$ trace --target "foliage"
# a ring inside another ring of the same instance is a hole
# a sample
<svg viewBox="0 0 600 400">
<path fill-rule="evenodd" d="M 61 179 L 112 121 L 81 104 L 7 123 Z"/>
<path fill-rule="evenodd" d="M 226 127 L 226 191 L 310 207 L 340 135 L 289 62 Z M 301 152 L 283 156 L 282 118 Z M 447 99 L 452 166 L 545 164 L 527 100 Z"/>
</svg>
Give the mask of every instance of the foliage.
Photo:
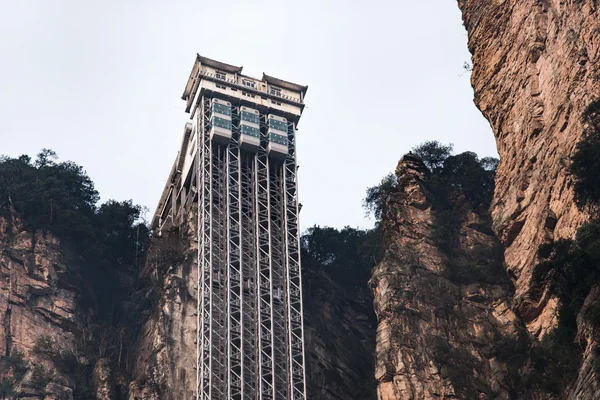
<svg viewBox="0 0 600 400">
<path fill-rule="evenodd" d="M 470 209 L 485 215 L 493 196 L 495 185 L 495 176 L 499 161 L 495 158 L 487 157 L 480 159 L 474 152 L 466 152 L 452 156 L 453 144 L 443 145 L 436 141 L 428 141 L 412 149 L 415 156 L 421 159 L 430 172 L 427 184 L 433 193 L 432 204 L 434 212 L 433 237 L 437 245 L 449 255 L 448 275 L 451 280 L 464 283 L 492 280 L 497 283 L 498 275 L 501 270 L 498 266 L 501 259 L 501 249 L 480 247 L 475 250 L 477 260 L 456 253 L 459 237 L 459 227 L 466 211 Z M 380 222 L 386 214 L 390 201 L 390 196 L 397 188 L 397 177 L 390 173 L 376 186 L 369 188 L 363 204 L 369 214 L 373 214 L 377 221 L 376 227 L 381 231 L 386 225 Z"/>
<path fill-rule="evenodd" d="M 493 196 L 495 184 L 494 180 L 497 166 L 497 160 L 489 157 L 480 160 L 476 154 L 472 152 L 465 152 L 457 155 L 448 157 L 444 162 L 438 174 L 437 187 L 447 193 L 451 192 L 463 194 L 467 201 L 475 208 L 487 208 L 489 205 Z"/>
<path fill-rule="evenodd" d="M 308 229 L 301 239 L 302 261 L 303 268 L 307 270 L 324 268 L 340 280 L 347 283 L 353 283 L 366 282 L 370 275 L 370 269 L 382 259 L 383 251 L 379 229 L 365 230 L 360 230 L 348 227 L 339 230 L 329 227 L 314 226 Z"/>
<path fill-rule="evenodd" d="M 4 357 L 0 357 L 0 399 L 12 398 L 15 393 L 15 388 L 17 384 L 24 376 L 28 369 L 28 367 L 21 352 L 13 352 L 8 356 Z"/>
<path fill-rule="evenodd" d="M 0 380 L 0 399 L 4 400 L 5 399 L 9 398 L 15 394 L 14 387 L 15 389 L 15 379 L 10 377 L 2 377 Z"/>
<path fill-rule="evenodd" d="M 532 285 L 539 287 L 546 287 L 548 291 L 559 299 L 561 306 L 559 314 L 559 326 L 576 328 L 576 317 L 593 284 L 600 278 L 600 220 L 596 219 L 583 225 L 578 231 L 574 241 L 563 240 L 553 243 L 547 259 L 537 265 L 534 269 L 532 277 Z"/>
<path fill-rule="evenodd" d="M 578 330 L 577 317 L 591 288 L 600 279 L 600 220 L 594 219 L 584 225 L 578 230 L 574 240 L 560 240 L 540 249 L 539 254 L 548 257 L 534 268 L 531 285 L 540 293 L 541 288 L 546 288 L 551 296 L 555 296 L 559 299 L 558 324 L 552 333 L 545 336 L 540 346 L 536 347 L 532 353 L 535 369 L 540 376 L 536 378 L 547 392 L 560 393 L 576 376 L 581 360 L 581 351 L 574 342 Z M 600 306 L 594 303 L 583 315 L 595 328 L 600 328 Z"/>
<path fill-rule="evenodd" d="M 382 180 L 378 185 L 368 188 L 366 196 L 363 202 L 363 206 L 367 211 L 368 215 L 373 215 L 378 222 L 384 214 L 389 195 L 396 189 L 397 179 L 395 174 L 390 173 L 382 179 Z"/>
<path fill-rule="evenodd" d="M 112 200 L 98 207 L 99 196 L 92 181 L 80 166 L 72 162 L 58 162 L 56 154 L 52 150 L 42 149 L 34 162 L 26 155 L 16 158 L 0 157 L 0 212 L 10 212 L 6 204 L 11 206 L 30 230 L 50 231 L 62 241 L 73 248 L 80 258 L 82 271 L 71 271 L 72 279 L 78 279 L 82 290 L 82 305 L 94 309 L 102 321 L 113 321 L 116 316 L 115 304 L 123 292 L 120 288 L 117 272 L 123 265 L 133 265 L 145 249 L 148 237 L 148 230 L 145 225 L 138 223 L 142 209 L 130 201 L 119 202 Z"/>
<path fill-rule="evenodd" d="M 570 171 L 575 179 L 574 190 L 575 198 L 578 206 L 581 208 L 590 208 L 596 211 L 600 202 L 600 159 L 597 154 L 600 154 L 600 99 L 591 103 L 584 112 L 582 118 L 585 128 L 581 141 L 577 144 L 576 149 L 571 158 L 571 162 Z"/>
<path fill-rule="evenodd" d="M 443 145 L 436 141 L 427 141 L 413 148 L 412 151 L 414 155 L 421 159 L 428 169 L 433 172 L 442 167 L 445 160 L 451 156 L 453 149 L 453 144 Z"/>
<path fill-rule="evenodd" d="M 37 339 L 34 345 L 33 350 L 34 353 L 47 356 L 53 354 L 55 350 L 54 347 L 54 342 L 52 338 L 48 335 L 40 335 Z"/>
<path fill-rule="evenodd" d="M 551 333 L 544 336 L 541 342 L 533 347 L 530 355 L 533 369 L 528 379 L 528 385 L 539 391 L 556 394 L 563 394 L 566 388 L 577 376 L 581 359 L 581 354 L 574 341 L 576 330 L 562 326 Z"/>
<path fill-rule="evenodd" d="M 583 123 L 587 125 L 590 128 L 597 131 L 600 127 L 600 97 L 590 103 L 586 109 L 583 113 L 582 117 Z"/>
<path fill-rule="evenodd" d="M 40 390 L 44 390 L 50 381 L 50 377 L 47 370 L 41 365 L 36 365 L 33 370 L 31 377 L 31 386 L 36 389 Z"/>
<path fill-rule="evenodd" d="M 487 208 L 493 196 L 495 184 L 494 180 L 499 160 L 491 157 L 479 159 L 477 154 L 468 151 L 457 155 L 452 155 L 453 144 L 444 145 L 436 141 L 428 141 L 412 149 L 413 153 L 422 160 L 432 174 L 429 182 L 436 195 L 437 208 L 455 206 L 448 203 L 458 196 L 463 196 L 474 208 Z"/>
<path fill-rule="evenodd" d="M 81 362 L 76 354 L 75 349 L 60 349 L 52 338 L 47 335 L 40 335 L 36 341 L 33 349 L 34 353 L 44 357 L 52 362 L 59 372 L 68 376 L 73 380 L 74 388 L 74 398 L 81 399 L 93 399 L 90 382 L 91 372 L 91 362 Z M 39 386 L 43 384 L 44 378 L 47 374 L 40 370 L 38 373 Z"/>
<path fill-rule="evenodd" d="M 91 180 L 85 173 L 81 167 L 71 162 L 56 163 L 54 153 L 45 149 L 38 156 L 37 160 L 32 163 L 30 157 L 24 156 L 14 159 L 3 157 L 0 161 L 0 204 L 8 202 L 30 226 L 36 229 L 51 230 L 57 234 L 63 236 L 88 238 L 91 230 L 89 218 L 93 215 L 95 205 L 99 198 L 98 194 Z"/>
<path fill-rule="evenodd" d="M 148 228 L 140 221 L 143 209 L 129 201 L 109 201 L 99 206 L 99 196 L 92 181 L 82 167 L 72 162 L 60 162 L 54 151 L 43 149 L 34 161 L 26 155 L 16 158 L 0 157 L 0 214 L 10 218 L 13 209 L 27 230 L 51 233 L 61 241 L 64 256 L 70 269 L 66 275 L 70 281 L 66 284 L 79 286 L 79 306 L 86 311 L 91 311 L 101 326 L 123 325 L 129 323 L 129 318 L 120 305 L 124 303 L 125 290 L 121 285 L 123 273 L 134 276 L 139 261 L 143 260 L 149 238 Z M 82 343 L 79 350 L 59 349 L 49 336 L 41 336 L 35 343 L 34 351 L 51 360 L 57 368 L 74 378 L 75 397 L 81 399 L 90 398 L 90 373 L 91 363 L 78 361 L 93 359 L 97 354 L 91 342 Z M 46 375 L 39 369 L 36 373 L 41 387 Z"/>
<path fill-rule="evenodd" d="M 9 356 L 4 359 L 4 365 L 6 369 L 12 371 L 12 374 L 15 380 L 20 380 L 24 376 L 28 369 L 27 365 L 23 357 L 23 354 L 17 351 L 13 351 Z"/>
<path fill-rule="evenodd" d="M 501 249 L 494 247 L 478 246 L 469 254 L 461 254 L 459 243 L 459 228 L 466 212 L 473 210 L 486 216 L 489 205 L 493 197 L 498 159 L 487 157 L 480 159 L 474 152 L 465 152 L 452 156 L 452 145 L 443 145 L 436 141 L 430 141 L 414 148 L 413 153 L 423 160 L 431 173 L 428 179 L 428 185 L 433 193 L 432 203 L 434 212 L 434 223 L 432 227 L 434 242 L 449 256 L 448 267 L 448 278 L 454 282 L 466 284 L 486 281 L 497 282 L 502 271 L 499 267 L 501 260 Z"/>
</svg>

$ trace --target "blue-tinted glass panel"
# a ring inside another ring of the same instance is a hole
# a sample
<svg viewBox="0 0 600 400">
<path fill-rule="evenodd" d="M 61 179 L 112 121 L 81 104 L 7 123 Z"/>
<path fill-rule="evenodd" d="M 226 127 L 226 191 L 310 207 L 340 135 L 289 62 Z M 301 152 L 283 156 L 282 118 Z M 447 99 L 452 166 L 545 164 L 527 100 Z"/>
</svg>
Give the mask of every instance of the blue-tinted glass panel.
<svg viewBox="0 0 600 400">
<path fill-rule="evenodd" d="M 244 134 L 258 138 L 260 137 L 260 133 L 259 129 L 249 126 L 243 125 L 241 127 L 241 133 Z"/>
<path fill-rule="evenodd" d="M 214 116 L 213 116 L 211 120 L 212 125 L 218 127 L 230 130 L 232 129 L 232 124 L 230 120 L 228 120 Z"/>
<path fill-rule="evenodd" d="M 231 107 L 226 105 L 214 103 L 212 105 L 212 111 L 215 112 L 226 115 L 231 116 Z"/>
<path fill-rule="evenodd" d="M 272 128 L 280 131 L 287 132 L 287 124 L 281 121 L 280 121 L 273 119 L 269 119 L 268 122 L 268 126 Z"/>
<path fill-rule="evenodd" d="M 243 121 L 247 121 L 252 123 L 259 124 L 259 115 L 256 115 L 256 114 L 243 111 L 242 110 L 241 116 L 241 118 Z"/>
<path fill-rule="evenodd" d="M 268 140 L 271 142 L 279 144 L 286 146 L 288 146 L 288 139 L 286 136 L 272 133 L 271 132 L 268 136 Z"/>
</svg>

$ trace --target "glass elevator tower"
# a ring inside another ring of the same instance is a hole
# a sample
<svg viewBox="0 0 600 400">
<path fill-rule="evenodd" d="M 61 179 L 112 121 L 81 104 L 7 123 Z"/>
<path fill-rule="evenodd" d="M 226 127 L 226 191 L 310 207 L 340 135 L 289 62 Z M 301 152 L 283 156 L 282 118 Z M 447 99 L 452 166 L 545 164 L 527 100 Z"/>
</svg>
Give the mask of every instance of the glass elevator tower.
<svg viewBox="0 0 600 400">
<path fill-rule="evenodd" d="M 242 75 L 242 68 L 197 56 L 183 95 L 191 120 L 186 126 L 181 148 L 154 222 L 158 228 L 177 223 L 182 214 L 198 207 L 198 250 L 197 381 L 196 400 L 306 400 L 304 342 L 300 262 L 296 149 L 296 128 L 303 110 L 306 87 L 265 75 L 260 80 Z"/>
</svg>

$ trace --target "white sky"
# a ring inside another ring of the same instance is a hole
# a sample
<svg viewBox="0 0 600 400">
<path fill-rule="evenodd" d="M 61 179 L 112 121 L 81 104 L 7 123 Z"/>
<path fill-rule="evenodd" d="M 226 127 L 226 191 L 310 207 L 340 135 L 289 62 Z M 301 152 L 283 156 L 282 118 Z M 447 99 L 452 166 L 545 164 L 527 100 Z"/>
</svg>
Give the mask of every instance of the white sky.
<svg viewBox="0 0 600 400">
<path fill-rule="evenodd" d="M 426 140 L 455 143 L 455 151 L 473 150 L 481 156 L 497 155 L 490 127 L 473 104 L 469 76 L 463 69 L 463 63 L 470 60 L 465 35 L 456 1 L 359 0 L 246 1 L 194 0 L 186 1 L 110 0 L 98 1 L 23 0 L 2 2 L 0 25 L 0 155 L 36 154 L 43 147 L 54 149 L 62 160 L 71 160 L 84 166 L 104 199 L 132 199 L 153 212 L 174 159 L 188 115 L 184 111 L 180 97 L 197 53 L 233 65 L 244 65 L 244 73 L 259 77 L 264 73 L 309 86 L 305 111 L 298 130 L 298 148 L 302 226 L 372 226 L 361 206 L 365 191 L 394 169 L 400 157 L 412 147 Z"/>
</svg>

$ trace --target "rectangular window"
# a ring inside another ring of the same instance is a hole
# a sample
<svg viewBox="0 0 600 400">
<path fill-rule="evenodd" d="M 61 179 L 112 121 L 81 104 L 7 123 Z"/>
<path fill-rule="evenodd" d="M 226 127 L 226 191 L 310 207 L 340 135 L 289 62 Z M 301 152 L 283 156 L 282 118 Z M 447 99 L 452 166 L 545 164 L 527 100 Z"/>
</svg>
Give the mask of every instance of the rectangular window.
<svg viewBox="0 0 600 400">
<path fill-rule="evenodd" d="M 260 132 L 257 128 L 246 125 L 241 125 L 241 133 L 247 135 L 258 138 L 260 137 Z"/>
<path fill-rule="evenodd" d="M 271 132 L 268 136 L 268 140 L 271 142 L 279 144 L 286 146 L 288 146 L 288 140 L 286 136 L 278 134 L 272 133 Z"/>
<path fill-rule="evenodd" d="M 228 87 L 218 84 L 216 84 L 216 87 L 222 89 L 226 90 L 227 88 Z"/>
<path fill-rule="evenodd" d="M 276 96 L 281 97 L 282 95 L 281 89 L 274 87 L 270 87 L 269 93 Z"/>
<path fill-rule="evenodd" d="M 217 79 L 224 80 L 224 82 L 227 78 L 227 76 L 224 72 L 218 71 L 215 72 L 215 76 Z"/>
<path fill-rule="evenodd" d="M 250 80 L 244 79 L 242 79 L 242 82 L 244 86 L 252 88 L 255 88 L 256 86 L 255 82 Z"/>
<path fill-rule="evenodd" d="M 215 127 L 219 127 L 224 129 L 231 130 L 232 126 L 232 122 L 229 120 L 222 118 L 212 116 L 211 122 Z"/>
<path fill-rule="evenodd" d="M 259 124 L 259 116 L 253 113 L 245 112 L 247 111 L 242 111 L 241 113 L 241 117 L 242 121 L 245 121 L 257 124 Z"/>
<path fill-rule="evenodd" d="M 288 131 L 287 126 L 288 125 L 284 122 L 273 119 L 269 119 L 268 122 L 268 127 L 279 131 L 286 132 Z"/>
<path fill-rule="evenodd" d="M 213 103 L 212 106 L 212 110 L 213 112 L 229 116 L 231 116 L 231 107 L 230 107 L 226 105 L 215 103 Z"/>
<path fill-rule="evenodd" d="M 272 104 L 281 105 L 281 102 L 272 100 L 271 101 Z"/>
</svg>

